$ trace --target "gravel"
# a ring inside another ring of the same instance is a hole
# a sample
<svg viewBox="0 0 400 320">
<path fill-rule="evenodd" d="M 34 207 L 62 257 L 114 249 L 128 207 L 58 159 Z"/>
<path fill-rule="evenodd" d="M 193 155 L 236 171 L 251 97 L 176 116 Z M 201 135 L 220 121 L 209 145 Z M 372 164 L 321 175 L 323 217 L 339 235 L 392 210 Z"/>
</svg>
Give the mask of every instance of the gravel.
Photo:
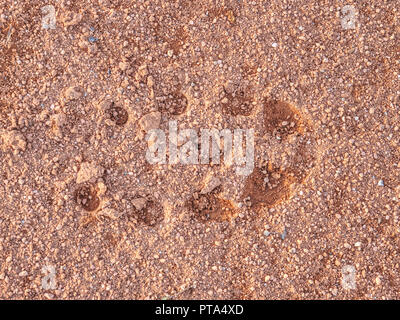
<svg viewBox="0 0 400 320">
<path fill-rule="evenodd" d="M 73 0 L 53 2 L 56 26 L 42 29 L 43 16 L 53 11 L 42 12 L 43 1 L 33 0 L 23 4 L 5 0 L 0 3 L 0 299 L 176 299 L 400 299 L 399 223 L 400 147 L 399 76 L 399 2 L 386 0 L 356 1 L 349 4 L 334 0 L 264 1 L 145 1 Z M 237 176 L 234 166 L 213 165 L 151 164 L 146 159 L 145 132 L 157 127 L 168 134 L 168 120 L 176 120 L 179 129 L 255 129 L 255 171 L 259 176 Z M 227 219 L 199 219 L 189 200 L 206 186 L 207 195 L 199 194 L 209 218 L 219 214 Z M 274 170 L 281 173 L 266 191 L 258 181 Z M 287 117 L 297 125 L 293 128 L 280 127 Z M 215 177 L 209 188 L 207 177 Z"/>
</svg>

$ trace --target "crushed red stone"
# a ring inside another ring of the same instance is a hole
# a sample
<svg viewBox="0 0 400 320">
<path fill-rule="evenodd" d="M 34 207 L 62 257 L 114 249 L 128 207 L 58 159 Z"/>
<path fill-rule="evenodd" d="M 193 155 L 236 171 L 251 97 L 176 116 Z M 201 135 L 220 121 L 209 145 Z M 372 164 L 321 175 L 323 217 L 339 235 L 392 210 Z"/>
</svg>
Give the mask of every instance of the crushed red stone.
<svg viewBox="0 0 400 320">
<path fill-rule="evenodd" d="M 397 1 L 381 0 L 344 2 L 335 0 L 263 1 L 162 1 L 61 0 L 51 3 L 35 0 L 20 2 L 4 0 L 0 4 L 0 299 L 400 299 L 399 221 L 400 177 L 400 81 L 399 10 Z M 150 164 L 146 159 L 147 144 L 143 134 L 156 127 L 168 134 L 168 120 L 176 120 L 179 129 L 255 129 L 255 168 L 249 176 L 240 176 L 222 161 L 208 165 Z M 44 5 L 54 5 L 56 28 L 42 28 Z M 346 4 L 353 5 L 357 14 L 351 18 L 341 11 Z M 350 29 L 341 19 L 356 21 Z"/>
</svg>

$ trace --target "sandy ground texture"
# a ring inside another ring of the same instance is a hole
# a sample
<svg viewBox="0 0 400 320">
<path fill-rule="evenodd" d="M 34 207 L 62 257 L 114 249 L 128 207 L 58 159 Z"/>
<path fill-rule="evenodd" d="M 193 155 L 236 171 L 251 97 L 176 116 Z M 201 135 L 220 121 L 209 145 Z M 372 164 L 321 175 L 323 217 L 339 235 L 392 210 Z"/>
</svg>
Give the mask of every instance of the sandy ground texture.
<svg viewBox="0 0 400 320">
<path fill-rule="evenodd" d="M 0 299 L 400 299 L 399 213 L 400 183 L 400 43 L 399 0 L 303 0 L 153 1 L 100 0 L 18 1 L 2 0 L 0 8 Z M 236 174 L 233 166 L 215 162 L 208 164 L 150 164 L 145 157 L 148 145 L 144 134 L 157 127 L 168 134 L 169 120 L 176 120 L 178 128 L 255 129 L 255 168 L 248 177 Z"/>
</svg>

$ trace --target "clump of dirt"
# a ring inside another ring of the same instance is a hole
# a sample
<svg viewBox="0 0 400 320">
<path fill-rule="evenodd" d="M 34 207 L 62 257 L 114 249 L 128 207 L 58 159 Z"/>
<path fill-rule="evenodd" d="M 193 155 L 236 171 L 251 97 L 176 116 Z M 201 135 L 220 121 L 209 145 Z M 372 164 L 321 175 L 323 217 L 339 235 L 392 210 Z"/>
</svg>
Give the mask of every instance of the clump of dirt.
<svg viewBox="0 0 400 320">
<path fill-rule="evenodd" d="M 164 96 L 158 97 L 156 99 L 158 103 L 158 110 L 161 112 L 166 113 L 170 115 L 179 115 L 183 114 L 186 110 L 188 105 L 188 101 L 185 95 L 180 92 L 173 92 Z"/>
<path fill-rule="evenodd" d="M 273 167 L 271 163 L 267 165 L 262 167 L 256 167 L 246 180 L 244 190 L 242 194 L 242 199 L 246 204 L 246 202 L 252 207 L 256 207 L 265 206 L 270 207 L 275 205 L 282 201 L 287 200 L 290 196 L 290 186 L 298 180 L 291 171 Z"/>
<path fill-rule="evenodd" d="M 229 220 L 235 215 L 236 211 L 230 200 L 220 198 L 218 195 L 220 188 L 217 188 L 212 192 L 205 194 L 198 193 L 194 193 L 192 197 L 187 201 L 186 206 L 193 214 L 194 212 L 194 217 L 199 220 L 204 222 L 211 221 L 215 221 L 220 222 Z"/>
<path fill-rule="evenodd" d="M 93 185 L 89 184 L 83 184 L 76 189 L 75 194 L 75 200 L 77 204 L 87 211 L 94 211 L 98 208 L 100 203 L 100 199 L 97 196 L 97 192 Z"/>
<path fill-rule="evenodd" d="M 111 106 L 107 111 L 107 113 L 110 119 L 116 124 L 120 126 L 124 125 L 128 120 L 128 113 L 125 109 L 121 108 L 123 107 L 115 106 L 114 102 L 112 102 Z"/>
<path fill-rule="evenodd" d="M 279 139 L 284 139 L 288 137 L 288 136 L 297 132 L 302 133 L 303 127 L 300 114 L 295 110 L 293 106 L 285 102 L 274 100 L 264 99 L 264 126 L 266 131 Z"/>
<path fill-rule="evenodd" d="M 224 89 L 223 93 L 222 93 L 220 101 L 222 108 L 222 112 L 234 116 L 239 116 L 237 115 L 245 116 L 249 116 L 253 109 L 253 101 L 252 97 L 241 88 L 240 88 L 233 92 L 229 92 Z"/>
<path fill-rule="evenodd" d="M 353 98 L 355 102 L 359 102 L 361 98 L 365 92 L 365 85 L 362 83 L 358 81 L 354 83 L 353 84 L 351 90 L 351 95 Z"/>
<path fill-rule="evenodd" d="M 137 209 L 139 208 L 134 208 L 132 212 L 131 217 L 136 222 L 140 224 L 144 224 L 148 226 L 153 227 L 161 223 L 164 219 L 164 211 L 162 205 L 158 202 L 152 199 L 147 199 L 143 208 Z"/>
</svg>

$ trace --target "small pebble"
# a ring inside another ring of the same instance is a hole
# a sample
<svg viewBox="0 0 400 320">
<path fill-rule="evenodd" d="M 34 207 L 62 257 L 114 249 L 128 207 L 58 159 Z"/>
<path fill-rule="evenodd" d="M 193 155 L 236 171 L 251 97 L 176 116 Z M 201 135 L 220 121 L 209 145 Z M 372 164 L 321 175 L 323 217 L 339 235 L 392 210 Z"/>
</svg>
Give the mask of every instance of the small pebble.
<svg viewBox="0 0 400 320">
<path fill-rule="evenodd" d="M 24 277 L 28 275 L 27 271 L 23 271 L 19 273 L 20 278 L 21 277 Z"/>
<path fill-rule="evenodd" d="M 98 39 L 92 36 L 90 36 L 88 40 L 89 40 L 90 43 L 96 43 L 94 42 L 98 41 Z"/>
</svg>

